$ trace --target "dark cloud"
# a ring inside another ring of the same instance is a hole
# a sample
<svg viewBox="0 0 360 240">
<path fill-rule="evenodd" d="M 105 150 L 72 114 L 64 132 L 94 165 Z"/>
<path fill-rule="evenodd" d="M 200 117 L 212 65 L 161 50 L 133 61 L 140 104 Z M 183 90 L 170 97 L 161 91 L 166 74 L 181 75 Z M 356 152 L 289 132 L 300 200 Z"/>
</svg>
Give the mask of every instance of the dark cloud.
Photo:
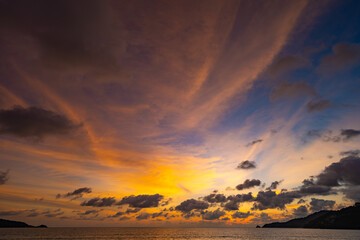
<svg viewBox="0 0 360 240">
<path fill-rule="evenodd" d="M 272 64 L 267 68 L 266 75 L 267 75 L 272 78 L 276 78 L 286 72 L 296 69 L 306 66 L 307 62 L 303 59 L 297 56 L 292 55 L 288 55 L 286 56 L 282 56 L 274 60 Z"/>
<path fill-rule="evenodd" d="M 0 185 L 2 185 L 6 183 L 9 179 L 9 170 L 5 171 L 0 171 Z"/>
<path fill-rule="evenodd" d="M 277 208 L 280 209 L 285 209 L 285 205 L 290 203 L 296 198 L 300 198 L 301 194 L 300 193 L 296 191 L 282 192 L 278 194 L 275 193 L 277 192 L 270 190 L 266 190 L 268 191 L 259 191 L 256 198 L 255 197 L 255 202 L 252 209 L 257 210 L 261 210 Z"/>
<path fill-rule="evenodd" d="M 255 218 L 251 219 L 251 221 L 259 223 L 269 222 L 273 222 L 275 220 L 266 213 L 262 212 L 263 213 L 257 214 Z"/>
<path fill-rule="evenodd" d="M 118 212 L 113 215 L 107 217 L 111 218 L 115 218 L 125 215 L 123 214 L 127 214 L 125 212 L 121 211 Z"/>
<path fill-rule="evenodd" d="M 246 160 L 240 163 L 239 164 L 237 167 L 237 169 L 249 169 L 256 168 L 256 163 L 253 161 Z"/>
<path fill-rule="evenodd" d="M 333 107 L 335 105 L 330 101 L 325 99 L 321 99 L 319 100 L 312 100 L 306 104 L 306 106 L 307 112 L 312 113 L 310 112 L 322 111 L 329 108 Z"/>
<path fill-rule="evenodd" d="M 208 211 L 202 212 L 202 214 L 201 215 L 203 220 L 216 220 L 225 215 L 226 214 L 223 210 L 222 212 L 219 208 L 214 211 Z"/>
<path fill-rule="evenodd" d="M 131 207 L 138 208 L 144 208 L 157 207 L 159 206 L 159 202 L 165 198 L 161 195 L 159 194 L 155 194 L 153 195 L 139 195 L 135 196 L 133 195 L 126 197 L 122 198 L 117 204 L 118 205 L 122 205 L 127 204 Z"/>
<path fill-rule="evenodd" d="M 260 180 L 256 179 L 251 179 L 253 180 L 248 179 L 244 181 L 244 183 L 237 185 L 236 188 L 238 190 L 248 189 L 256 186 L 260 186 L 261 182 Z"/>
<path fill-rule="evenodd" d="M 40 216 L 51 217 L 57 217 L 63 215 L 64 213 L 61 209 L 49 210 L 45 211 L 41 211 L 34 209 L 26 209 L 24 210 L 18 210 L 4 211 L 0 211 L 0 216 L 9 216 L 22 215 L 28 217 L 36 217 Z"/>
<path fill-rule="evenodd" d="M 174 199 L 171 198 L 167 199 L 165 202 L 165 200 L 161 202 L 161 206 L 165 206 L 169 204 L 169 203 Z"/>
<path fill-rule="evenodd" d="M 89 215 L 92 214 L 97 214 L 101 211 L 99 210 L 86 210 L 88 211 L 78 213 L 78 215 L 83 216 Z"/>
<path fill-rule="evenodd" d="M 114 197 L 107 197 L 103 198 L 94 198 L 87 201 L 82 202 L 81 205 L 81 206 L 85 206 L 102 207 L 111 206 L 115 204 L 116 201 Z"/>
<path fill-rule="evenodd" d="M 232 211 L 239 210 L 239 202 L 235 201 L 236 200 L 232 200 L 228 202 L 224 205 L 224 209 L 227 211 Z"/>
<path fill-rule="evenodd" d="M 251 192 L 247 193 L 249 194 L 239 194 L 231 196 L 228 197 L 229 202 L 228 202 L 224 205 L 224 209 L 228 211 L 232 211 L 240 209 L 239 208 L 239 203 L 245 202 L 249 202 L 254 200 L 254 197 L 253 197 Z"/>
<path fill-rule="evenodd" d="M 339 162 L 335 162 L 328 166 L 318 175 L 309 179 L 305 179 L 301 187 L 296 191 L 303 196 L 316 195 L 326 195 L 337 194 L 339 191 L 344 193 L 346 198 L 358 201 L 359 196 L 356 191 L 360 185 L 360 178 L 357 176 L 360 171 L 360 158 L 357 156 L 351 155 L 341 159 Z M 339 186 L 343 187 L 340 189 L 338 189 Z"/>
<path fill-rule="evenodd" d="M 124 216 L 118 219 L 121 221 L 125 221 L 130 219 L 130 217 Z"/>
<path fill-rule="evenodd" d="M 254 145 L 263 141 L 263 139 L 258 139 L 256 140 L 255 140 L 247 144 L 246 143 L 246 147 L 249 147 Z"/>
<path fill-rule="evenodd" d="M 347 186 L 345 189 L 341 190 L 345 196 L 347 198 L 353 200 L 357 202 L 360 202 L 360 186 Z"/>
<path fill-rule="evenodd" d="M 338 162 L 332 163 L 330 166 L 326 167 L 324 171 L 316 177 L 317 179 L 317 184 L 331 187 L 338 186 L 341 184 L 356 185 L 360 185 L 360 180 L 359 176 L 360 168 L 360 158 L 355 156 L 350 156 L 343 158 Z"/>
<path fill-rule="evenodd" d="M 334 45 L 332 49 L 332 54 L 329 55 L 324 57 L 321 62 L 320 69 L 323 70 L 331 71 L 344 69 L 353 65 L 359 62 L 360 58 L 360 44 L 339 43 L 335 45 Z"/>
<path fill-rule="evenodd" d="M 312 178 L 308 179 L 303 180 L 302 184 L 299 189 L 298 192 L 304 196 L 313 195 L 330 195 L 336 193 L 330 190 L 332 190 L 330 186 L 326 186 L 316 183 L 314 179 Z"/>
<path fill-rule="evenodd" d="M 182 213 L 184 214 L 180 215 L 186 219 L 189 219 L 193 217 L 197 216 L 200 214 L 196 214 L 193 212 L 185 212 L 187 213 Z"/>
<path fill-rule="evenodd" d="M 360 154 L 360 150 L 350 150 L 348 151 L 344 151 L 340 152 L 340 156 L 358 156 Z"/>
<path fill-rule="evenodd" d="M 53 218 L 51 217 L 56 217 L 60 216 L 64 214 L 64 212 L 60 212 L 57 211 L 53 212 L 44 213 L 42 214 L 46 217 Z"/>
<path fill-rule="evenodd" d="M 314 88 L 310 85 L 303 81 L 299 81 L 301 82 L 288 83 L 290 82 L 283 82 L 276 86 L 274 90 L 270 93 L 270 99 L 271 101 L 275 101 L 282 98 L 297 98 L 303 96 L 309 96 L 313 97 L 317 96 L 317 94 Z"/>
<path fill-rule="evenodd" d="M 297 203 L 297 204 L 301 204 L 307 202 L 303 199 L 300 199 Z"/>
<path fill-rule="evenodd" d="M 138 220 L 144 220 L 149 219 L 152 215 L 152 214 L 145 212 L 141 213 L 135 218 Z"/>
<path fill-rule="evenodd" d="M 142 209 L 140 208 L 132 208 L 134 209 L 128 208 L 125 213 L 127 214 L 132 213 L 136 213 L 140 211 Z"/>
<path fill-rule="evenodd" d="M 51 135 L 66 135 L 79 128 L 81 125 L 74 123 L 65 116 L 56 113 L 51 111 L 36 107 L 24 108 L 20 106 L 16 106 L 12 109 L 4 110 L 0 110 L 0 134 L 13 135 L 18 137 L 22 137 L 26 138 L 31 137 L 41 139 L 46 136 Z"/>
<path fill-rule="evenodd" d="M 205 201 L 201 201 L 193 199 L 187 199 L 189 200 L 184 201 L 179 205 L 175 207 L 175 210 L 180 211 L 184 213 L 188 213 L 192 211 L 193 210 L 204 210 L 209 208 L 209 204 L 206 202 Z"/>
<path fill-rule="evenodd" d="M 151 218 L 156 218 L 162 216 L 163 216 L 164 213 L 162 212 L 155 212 L 157 213 L 152 213 L 151 216 Z"/>
<path fill-rule="evenodd" d="M 36 217 L 41 215 L 41 213 L 39 212 L 33 212 L 29 214 L 25 217 Z"/>
<path fill-rule="evenodd" d="M 83 194 L 90 193 L 92 192 L 91 188 L 85 187 L 81 188 L 79 188 L 73 191 L 74 192 L 69 192 L 65 194 L 58 194 L 57 193 L 56 198 L 60 198 L 62 197 L 66 198 L 69 197 L 74 198 L 78 198 L 83 196 Z"/>
<path fill-rule="evenodd" d="M 294 209 L 293 212 L 294 217 L 299 218 L 299 217 L 303 217 L 307 216 L 309 212 L 308 211 L 307 207 L 303 205 L 299 206 L 299 207 Z"/>
<path fill-rule="evenodd" d="M 335 202 L 336 201 L 329 200 L 325 200 L 321 199 L 311 198 L 310 206 L 310 210 L 314 212 L 316 212 L 322 210 L 329 210 L 333 209 Z"/>
<path fill-rule="evenodd" d="M 235 218 L 244 219 L 250 216 L 252 214 L 248 211 L 249 212 L 240 212 L 239 211 L 235 212 L 233 215 L 232 213 L 232 218 L 235 219 Z"/>
<path fill-rule="evenodd" d="M 4 210 L 6 211 L 0 211 L 0 216 L 10 216 L 19 215 L 23 213 L 25 211 L 11 211 L 13 210 L 8 211 Z"/>
<path fill-rule="evenodd" d="M 281 181 L 275 181 L 271 183 L 271 185 L 266 189 L 268 190 L 277 189 L 277 187 L 281 184 L 283 180 L 279 180 Z"/>
<path fill-rule="evenodd" d="M 352 138 L 356 137 L 360 135 L 360 130 L 350 129 L 342 129 L 340 135 L 344 137 L 344 140 L 348 140 Z"/>
<path fill-rule="evenodd" d="M 222 203 L 227 201 L 227 197 L 225 195 L 221 194 L 217 194 L 213 193 L 213 194 L 208 195 L 204 197 L 203 196 L 203 200 L 208 202 L 211 203 Z"/>
<path fill-rule="evenodd" d="M 314 129 L 309 131 L 308 131 L 306 135 L 307 137 L 316 138 L 321 138 L 322 141 L 327 142 L 334 142 L 347 141 L 352 139 L 358 136 L 360 136 L 360 130 L 350 129 L 343 129 L 341 130 L 339 135 L 335 135 L 331 130 L 325 130 L 327 129 L 322 130 Z"/>
</svg>

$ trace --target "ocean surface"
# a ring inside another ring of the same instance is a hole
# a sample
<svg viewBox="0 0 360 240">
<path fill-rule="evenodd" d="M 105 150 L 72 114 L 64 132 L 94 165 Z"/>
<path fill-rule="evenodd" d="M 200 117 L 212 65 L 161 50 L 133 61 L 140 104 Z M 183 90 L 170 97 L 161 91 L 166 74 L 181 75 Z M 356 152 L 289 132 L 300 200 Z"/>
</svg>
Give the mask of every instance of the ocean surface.
<svg viewBox="0 0 360 240">
<path fill-rule="evenodd" d="M 39 229 L 23 228 L 21 229 L 11 228 L 0 229 L 0 239 L 3 240 L 26 240 L 30 239 L 39 240 L 58 239 L 90 240 L 94 239 L 99 240 L 135 239 L 144 239 L 195 240 L 205 240 L 209 239 L 216 240 L 232 239 L 249 240 L 283 240 L 287 239 L 300 240 L 306 239 L 319 240 L 329 240 L 333 239 L 340 240 L 360 239 L 360 230 L 331 230 L 309 229 L 267 229 L 245 228 L 55 228 Z"/>
</svg>

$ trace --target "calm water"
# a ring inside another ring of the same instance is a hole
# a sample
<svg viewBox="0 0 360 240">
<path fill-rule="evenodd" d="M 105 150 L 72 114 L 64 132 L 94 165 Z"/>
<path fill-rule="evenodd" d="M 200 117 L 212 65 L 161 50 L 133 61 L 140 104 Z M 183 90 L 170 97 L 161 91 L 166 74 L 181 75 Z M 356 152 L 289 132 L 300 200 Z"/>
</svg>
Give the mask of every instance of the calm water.
<svg viewBox="0 0 360 240">
<path fill-rule="evenodd" d="M 300 240 L 304 239 L 321 240 L 337 240 L 360 239 L 360 230 L 329 230 L 307 229 L 267 229 L 245 228 L 59 228 L 37 229 L 11 229 L 0 229 L 0 240 L 15 240 L 32 239 L 36 240 L 57 239 L 92 240 L 90 239 L 105 240 L 130 239 L 170 239 L 179 240 L 188 239 L 195 240 L 199 239 L 204 240 L 210 239 L 215 240 L 221 239 L 262 240 L 283 240 L 287 239 Z"/>
</svg>

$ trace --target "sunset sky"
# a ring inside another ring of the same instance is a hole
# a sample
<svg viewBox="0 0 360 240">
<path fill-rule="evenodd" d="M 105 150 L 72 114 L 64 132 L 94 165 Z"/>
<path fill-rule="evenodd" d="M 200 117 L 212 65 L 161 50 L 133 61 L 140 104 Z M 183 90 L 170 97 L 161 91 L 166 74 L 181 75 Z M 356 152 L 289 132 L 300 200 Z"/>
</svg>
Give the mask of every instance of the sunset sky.
<svg viewBox="0 0 360 240">
<path fill-rule="evenodd" d="M 197 226 L 248 227 L 305 216 L 323 209 L 338 209 L 360 200 L 360 1 L 252 0 L 150 0 L 111 1 L 107 0 L 0 0 L 0 218 L 23 221 L 34 225 L 45 224 L 49 226 Z"/>
</svg>

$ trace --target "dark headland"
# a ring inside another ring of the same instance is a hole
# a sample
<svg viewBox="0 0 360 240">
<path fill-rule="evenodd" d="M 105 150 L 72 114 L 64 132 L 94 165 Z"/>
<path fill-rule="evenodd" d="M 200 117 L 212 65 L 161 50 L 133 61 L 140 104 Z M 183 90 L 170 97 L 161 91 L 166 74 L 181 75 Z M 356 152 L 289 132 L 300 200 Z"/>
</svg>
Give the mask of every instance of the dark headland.
<svg viewBox="0 0 360 240">
<path fill-rule="evenodd" d="M 47 226 L 45 225 L 35 226 L 29 225 L 23 222 L 18 221 L 14 221 L 2 219 L 0 219 L 0 228 L 47 228 Z"/>
<path fill-rule="evenodd" d="M 357 203 L 353 206 L 347 207 L 337 211 L 320 211 L 303 218 L 298 218 L 285 222 L 276 222 L 264 225 L 263 228 L 308 228 L 331 229 L 360 229 L 360 203 Z"/>
</svg>

